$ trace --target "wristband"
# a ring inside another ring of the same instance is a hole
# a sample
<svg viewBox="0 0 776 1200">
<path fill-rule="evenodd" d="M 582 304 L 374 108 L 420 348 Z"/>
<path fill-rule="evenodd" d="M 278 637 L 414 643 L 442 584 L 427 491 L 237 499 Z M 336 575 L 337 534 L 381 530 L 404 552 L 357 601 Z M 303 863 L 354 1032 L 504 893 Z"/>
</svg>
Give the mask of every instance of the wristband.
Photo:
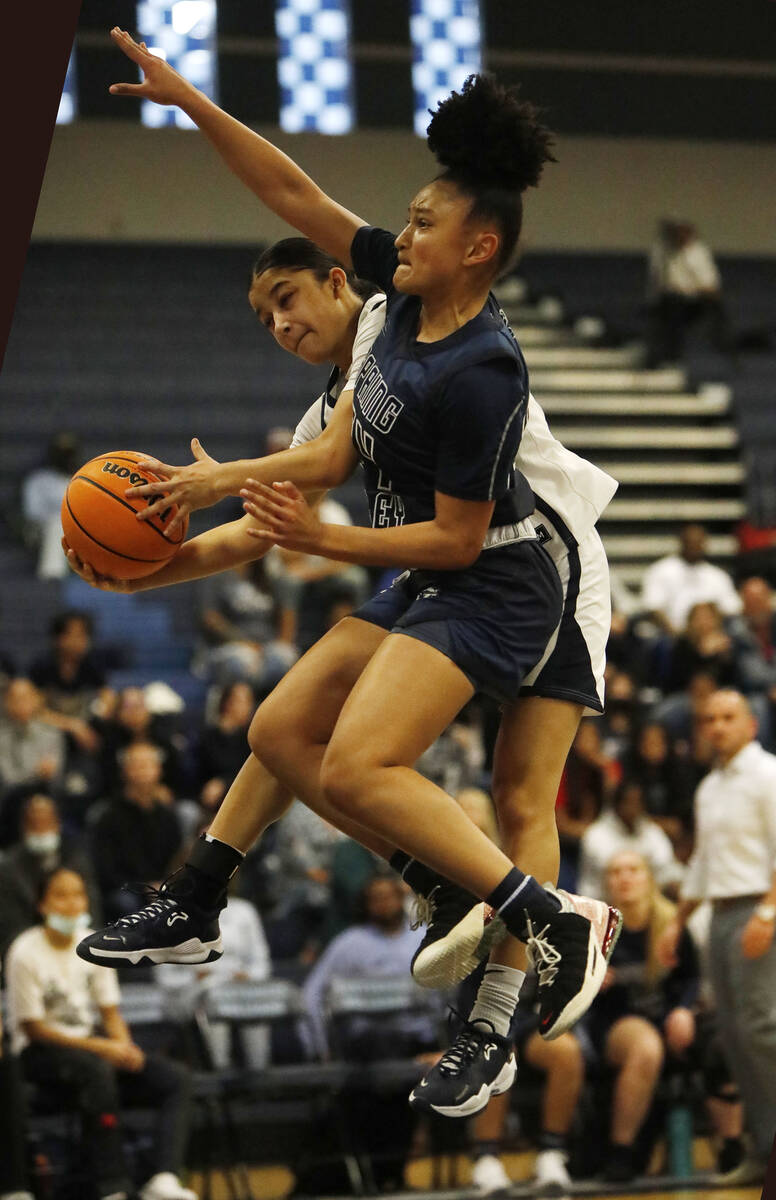
<svg viewBox="0 0 776 1200">
<path fill-rule="evenodd" d="M 764 922 L 773 923 L 776 919 L 776 904 L 760 903 L 755 909 L 754 915 Z"/>
</svg>

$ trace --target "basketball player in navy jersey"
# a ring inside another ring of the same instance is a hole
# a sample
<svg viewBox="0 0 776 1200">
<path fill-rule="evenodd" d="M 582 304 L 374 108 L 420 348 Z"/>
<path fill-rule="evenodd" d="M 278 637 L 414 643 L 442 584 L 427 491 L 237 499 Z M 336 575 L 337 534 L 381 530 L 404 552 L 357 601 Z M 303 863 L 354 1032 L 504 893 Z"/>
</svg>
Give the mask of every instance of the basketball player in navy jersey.
<svg viewBox="0 0 776 1200">
<path fill-rule="evenodd" d="M 309 728 L 287 730 L 282 744 L 270 740 L 282 701 L 270 701 L 260 712 L 252 733 L 254 749 L 268 753 L 273 770 L 300 794 L 313 785 L 310 762 L 323 769 L 324 790 L 341 810 L 494 904 L 512 933 L 532 942 L 539 960 L 546 1033 L 557 1032 L 585 1008 L 603 973 L 589 924 L 576 913 L 559 913 L 557 902 L 486 843 L 441 794 L 407 766 L 452 717 L 476 686 L 508 701 L 542 655 L 548 614 L 558 615 L 558 592 L 526 516 L 533 506 L 530 491 L 511 471 L 528 401 L 526 372 L 519 351 L 499 327 L 487 290 L 515 244 L 520 224 L 520 190 L 537 180 L 549 143 L 532 110 L 477 79 L 455 98 L 454 124 L 469 121 L 468 137 L 445 139 L 440 108 L 436 150 L 448 171 L 416 197 L 409 227 L 398 240 L 397 299 L 371 363 L 370 386 L 356 407 L 357 444 L 372 479 L 374 530 L 354 530 L 355 538 L 343 543 L 324 526 L 315 533 L 316 550 L 341 558 L 431 569 L 431 583 L 412 575 L 406 582 L 403 610 L 382 606 L 396 632 L 384 640 L 350 696 L 323 759 L 323 739 Z M 270 145 L 257 138 L 273 195 L 267 202 L 336 253 L 375 253 L 362 222 L 330 200 Z M 507 1046 L 479 1020 L 465 1029 L 466 1065 L 477 1063 L 485 1090 L 499 1091 L 511 1081 Z M 339 648 L 322 644 L 289 675 L 283 701 L 298 700 L 302 721 L 311 714 L 313 668 L 326 687 Z M 168 99 L 152 82 L 144 93 L 162 102 L 180 102 L 218 144 L 213 125 L 186 91 Z M 226 130 L 227 154 L 242 152 L 240 128 L 233 121 Z M 151 79 L 153 67 L 133 45 L 131 53 Z M 422 674 L 431 686 L 421 695 L 410 685 Z M 377 618 L 374 610 L 364 612 L 358 636 Z M 144 85 L 117 85 L 116 91 L 140 91 Z M 271 508 L 291 501 L 264 497 Z M 425 359 L 420 375 L 409 368 Z M 471 397 L 481 398 L 473 417 Z M 405 295 L 420 297 L 413 309 Z"/>
</svg>

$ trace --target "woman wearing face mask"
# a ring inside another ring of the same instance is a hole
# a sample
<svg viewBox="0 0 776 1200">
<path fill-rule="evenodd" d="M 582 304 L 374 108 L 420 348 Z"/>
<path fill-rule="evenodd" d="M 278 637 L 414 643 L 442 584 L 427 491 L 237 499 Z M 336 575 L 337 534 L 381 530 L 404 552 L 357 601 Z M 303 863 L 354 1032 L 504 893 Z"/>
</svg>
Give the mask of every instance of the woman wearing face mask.
<svg viewBox="0 0 776 1200">
<path fill-rule="evenodd" d="M 27 799 L 22 808 L 19 841 L 8 849 L 0 862 L 0 959 L 4 955 L 11 940 L 38 920 L 38 890 L 42 879 L 54 869 L 64 866 L 72 868 L 84 877 L 88 894 L 90 911 L 99 925 L 102 913 L 99 894 L 88 857 L 77 840 L 62 830 L 60 817 L 55 800 L 38 792 Z"/>
<path fill-rule="evenodd" d="M 140 1200 L 196 1200 L 196 1194 L 178 1181 L 188 1134 L 187 1104 L 190 1085 L 186 1068 L 160 1056 L 147 1055 L 134 1042 L 120 1012 L 118 987 L 113 973 L 94 968 L 75 955 L 76 943 L 90 923 L 84 879 L 75 871 L 60 867 L 45 878 L 40 888 L 39 911 L 44 923 L 21 934 L 10 946 L 5 966 L 12 1051 L 20 1056 L 25 1077 L 43 1088 L 69 1091 L 84 1120 L 98 1195 L 113 1200 L 126 1200 L 134 1190 L 127 1171 L 117 1120 L 122 1098 L 149 1105 L 159 1110 L 153 1172 L 139 1191 Z"/>
<path fill-rule="evenodd" d="M 357 629 L 345 621 L 288 676 L 255 724 L 251 743 L 285 781 L 303 796 L 316 794 L 322 758 L 341 701 L 354 682 L 354 661 L 381 649 L 358 682 L 358 719 L 353 695 L 326 754 L 323 795 L 348 818 L 364 824 L 495 904 L 513 933 L 531 938 L 527 912 L 544 927 L 533 949 L 543 960 L 544 1033 L 557 1033 L 585 1007 L 602 974 L 592 933 L 576 913 L 558 913 L 558 902 L 520 872 L 506 870 L 506 856 L 480 842 L 447 797 L 428 789 L 413 772 L 379 761 L 411 762 L 478 686 L 510 701 L 541 656 L 557 612 L 558 596 L 533 529 L 520 523 L 533 505 L 524 480 L 510 475 L 528 400 L 523 358 L 487 296 L 490 283 L 504 266 L 520 232 L 520 190 L 537 182 L 549 141 L 533 110 L 483 79 L 473 80 L 436 113 L 429 140 L 447 171 L 415 197 L 409 226 L 396 241 L 400 254 L 396 264 L 391 235 L 372 230 L 332 201 L 275 149 L 200 99 L 175 73 L 157 71 L 153 58 L 116 31 L 113 36 L 149 77 L 143 85 L 117 85 L 114 90 L 182 104 L 199 122 L 233 166 L 247 149 L 254 162 L 236 167 L 270 206 L 347 260 L 351 256 L 385 287 L 394 284 L 386 329 L 360 377 L 356 397 L 356 441 L 370 478 L 375 530 L 353 530 L 335 547 L 327 527 L 308 526 L 290 536 L 340 560 L 465 572 L 477 560 L 472 582 L 459 574 L 457 593 L 447 575 L 420 589 L 417 575 L 373 608 L 361 611 Z M 499 1078 L 482 1086 L 500 1086 L 512 1070 L 491 1018 L 476 1017 L 482 1027 L 464 1030 L 466 1059 L 496 1058 Z M 399 380 L 402 342 L 418 367 Z M 370 727 L 369 711 L 385 704 L 392 720 Z M 416 602 L 438 599 L 436 618 L 426 620 Z M 281 710 L 293 711 L 299 723 L 275 723 Z M 316 332 L 300 329 L 296 350 Z M 424 677 L 424 693 L 405 685 Z M 489 603 L 495 620 L 486 634 Z M 390 627 L 407 636 L 384 637 Z M 474 840 L 475 855 L 461 850 Z M 382 794 L 377 780 L 388 770 Z"/>
</svg>

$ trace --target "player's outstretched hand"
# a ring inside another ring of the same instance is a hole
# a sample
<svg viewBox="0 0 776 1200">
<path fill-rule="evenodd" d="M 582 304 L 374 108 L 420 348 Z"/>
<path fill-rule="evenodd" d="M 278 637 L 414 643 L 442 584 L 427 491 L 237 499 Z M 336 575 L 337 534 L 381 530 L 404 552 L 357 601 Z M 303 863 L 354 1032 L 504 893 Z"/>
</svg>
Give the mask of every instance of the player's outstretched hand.
<svg viewBox="0 0 776 1200">
<path fill-rule="evenodd" d="M 248 530 L 250 536 L 259 539 L 268 539 L 288 549 L 315 552 L 321 530 L 321 524 L 317 516 L 297 487 L 291 482 L 275 482 L 271 488 L 250 478 L 240 493 L 244 509 L 256 522 L 256 528 Z"/>
<path fill-rule="evenodd" d="M 133 581 L 127 580 L 118 580 L 97 574 L 90 565 L 82 561 L 71 548 L 64 537 L 60 540 L 70 568 L 91 586 L 100 590 L 123 593 L 133 592 Z"/>
<path fill-rule="evenodd" d="M 118 95 L 137 96 L 163 105 L 180 105 L 196 91 L 191 84 L 163 59 L 149 52 L 144 42 L 138 43 L 126 32 L 114 26 L 110 35 L 113 41 L 124 53 L 128 58 L 139 66 L 143 74 L 143 83 L 115 83 L 108 88 L 111 94 Z"/>
<path fill-rule="evenodd" d="M 220 464 L 205 451 L 198 439 L 193 438 L 191 446 L 195 461 L 187 466 L 173 466 L 152 458 L 145 459 L 138 463 L 139 470 L 148 470 L 161 477 L 159 481 L 126 489 L 127 498 L 145 498 L 151 501 L 148 506 L 137 514 L 139 519 L 147 519 L 161 514 L 173 504 L 178 505 L 178 512 L 165 527 L 164 532 L 168 538 L 184 525 L 185 520 L 191 512 L 215 504 L 223 497 L 217 486 L 217 469 Z"/>
</svg>

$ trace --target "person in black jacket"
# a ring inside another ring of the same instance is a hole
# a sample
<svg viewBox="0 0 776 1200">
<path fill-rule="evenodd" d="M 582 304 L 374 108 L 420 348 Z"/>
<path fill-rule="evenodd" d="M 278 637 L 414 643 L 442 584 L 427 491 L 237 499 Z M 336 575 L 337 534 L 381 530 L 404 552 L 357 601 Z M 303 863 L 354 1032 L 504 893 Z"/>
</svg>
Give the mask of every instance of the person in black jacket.
<svg viewBox="0 0 776 1200">
<path fill-rule="evenodd" d="M 115 918 L 131 910 L 138 900 L 123 888 L 126 882 L 159 883 L 168 873 L 182 843 L 182 831 L 170 791 L 162 782 L 161 754 L 153 743 L 135 742 L 126 748 L 120 759 L 121 776 L 116 793 L 95 815 L 91 833 L 93 856 L 107 916 Z"/>
</svg>

